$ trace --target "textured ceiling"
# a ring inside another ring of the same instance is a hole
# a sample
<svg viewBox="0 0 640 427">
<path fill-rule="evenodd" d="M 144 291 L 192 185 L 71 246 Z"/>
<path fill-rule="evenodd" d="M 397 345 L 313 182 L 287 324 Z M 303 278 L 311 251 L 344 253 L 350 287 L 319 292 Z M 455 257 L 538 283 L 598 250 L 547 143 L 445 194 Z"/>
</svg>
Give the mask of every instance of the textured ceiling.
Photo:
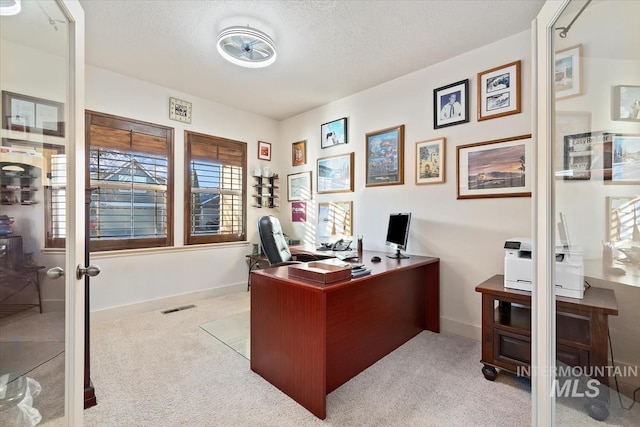
<svg viewBox="0 0 640 427">
<path fill-rule="evenodd" d="M 297 1 L 237 0 L 229 1 L 107 0 L 80 0 L 86 19 L 86 63 L 230 106 L 280 120 L 284 119 L 529 29 L 544 0 L 388 1 Z M 248 25 L 269 34 L 278 47 L 278 59 L 274 65 L 261 69 L 246 69 L 230 64 L 220 57 L 215 48 L 217 34 L 221 29 L 237 25 Z"/>
</svg>

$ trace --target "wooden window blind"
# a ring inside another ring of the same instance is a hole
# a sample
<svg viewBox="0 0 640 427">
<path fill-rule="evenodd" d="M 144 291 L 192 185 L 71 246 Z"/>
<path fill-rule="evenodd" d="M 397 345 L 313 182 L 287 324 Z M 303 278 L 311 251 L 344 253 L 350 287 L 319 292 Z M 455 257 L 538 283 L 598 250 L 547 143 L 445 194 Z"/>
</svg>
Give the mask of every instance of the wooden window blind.
<svg viewBox="0 0 640 427">
<path fill-rule="evenodd" d="M 246 240 L 246 143 L 186 131 L 185 136 L 185 200 L 188 201 L 185 214 L 185 244 L 196 244 L 226 242 Z"/>
</svg>

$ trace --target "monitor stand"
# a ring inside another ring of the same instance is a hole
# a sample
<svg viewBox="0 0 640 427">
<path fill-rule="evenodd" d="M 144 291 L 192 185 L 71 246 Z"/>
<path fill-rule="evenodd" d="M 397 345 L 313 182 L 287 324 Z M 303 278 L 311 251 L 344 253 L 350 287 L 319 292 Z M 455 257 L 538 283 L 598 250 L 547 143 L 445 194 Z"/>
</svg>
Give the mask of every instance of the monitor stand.
<svg viewBox="0 0 640 427">
<path fill-rule="evenodd" d="M 400 250 L 401 249 L 397 249 L 396 253 L 392 255 L 387 255 L 388 258 L 397 259 L 406 259 L 411 258 L 407 255 L 403 255 Z"/>
</svg>

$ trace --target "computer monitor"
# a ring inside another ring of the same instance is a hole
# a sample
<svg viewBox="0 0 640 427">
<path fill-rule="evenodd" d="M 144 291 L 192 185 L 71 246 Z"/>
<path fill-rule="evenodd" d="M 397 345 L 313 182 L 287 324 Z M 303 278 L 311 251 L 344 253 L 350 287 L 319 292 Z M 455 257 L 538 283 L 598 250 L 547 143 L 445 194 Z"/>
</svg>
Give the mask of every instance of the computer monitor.
<svg viewBox="0 0 640 427">
<path fill-rule="evenodd" d="M 411 213 L 394 213 L 390 214 L 386 239 L 386 245 L 396 245 L 396 253 L 392 255 L 386 255 L 390 258 L 398 259 L 405 258 L 409 258 L 409 256 L 401 254 L 401 250 L 406 250 L 407 241 L 408 241 Z"/>
</svg>

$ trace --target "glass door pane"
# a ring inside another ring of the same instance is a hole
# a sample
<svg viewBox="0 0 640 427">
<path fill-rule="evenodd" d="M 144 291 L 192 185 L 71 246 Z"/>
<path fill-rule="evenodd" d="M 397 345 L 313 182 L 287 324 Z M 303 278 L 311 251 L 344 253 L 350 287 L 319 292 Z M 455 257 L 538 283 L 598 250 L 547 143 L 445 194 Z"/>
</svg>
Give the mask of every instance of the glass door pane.
<svg viewBox="0 0 640 427">
<path fill-rule="evenodd" d="M 70 381 L 77 377 L 78 369 L 67 371 L 77 357 L 75 349 L 70 350 L 66 337 L 71 333 L 72 342 L 84 343 L 79 333 L 68 328 L 76 319 L 74 303 L 78 290 L 74 272 L 53 280 L 48 272 L 59 266 L 61 272 L 78 263 L 68 255 L 66 240 L 83 242 L 83 234 L 77 235 L 75 220 L 65 213 L 75 208 L 75 195 L 66 191 L 75 173 L 66 160 L 75 151 L 75 100 L 70 97 L 72 80 L 70 38 L 76 31 L 63 2 L 45 1 L 22 1 L 19 14 L 0 16 L 0 88 L 2 92 L 2 120 L 0 152 L 0 426 L 43 424 L 55 420 L 56 426 L 73 422 L 68 409 L 79 405 L 73 403 L 75 394 L 68 395 Z"/>
<path fill-rule="evenodd" d="M 556 420 L 558 425 L 573 425 L 601 419 L 616 425 L 636 425 L 640 417 L 640 404 L 633 405 L 633 392 L 640 387 L 640 172 L 640 29 L 637 24 L 640 13 L 640 2 L 612 1 L 571 1 L 555 22 L 553 45 L 555 56 L 553 63 L 553 134 L 554 196 L 552 202 L 555 226 L 556 364 L 556 376 L 552 393 L 556 399 Z M 636 400 L 640 400 L 640 392 L 635 391 Z"/>
</svg>

